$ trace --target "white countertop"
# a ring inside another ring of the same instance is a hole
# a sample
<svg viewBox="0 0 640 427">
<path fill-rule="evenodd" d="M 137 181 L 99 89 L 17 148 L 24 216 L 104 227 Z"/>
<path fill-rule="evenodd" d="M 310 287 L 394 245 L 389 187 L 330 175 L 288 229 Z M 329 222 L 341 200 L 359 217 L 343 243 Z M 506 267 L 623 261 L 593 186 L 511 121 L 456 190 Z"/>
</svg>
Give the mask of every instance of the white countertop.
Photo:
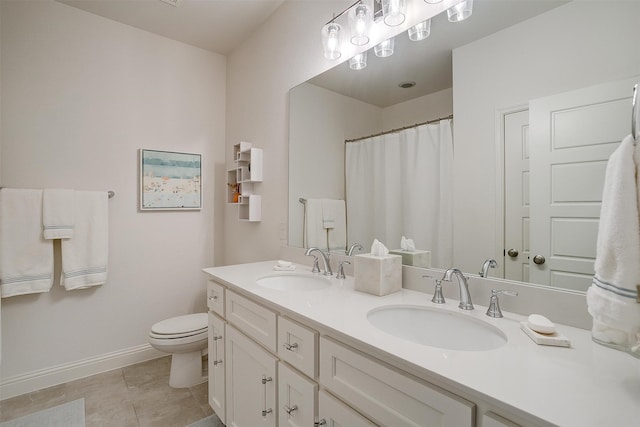
<svg viewBox="0 0 640 427">
<path fill-rule="evenodd" d="M 640 426 L 640 360 L 622 352 L 604 347 L 593 342 L 590 331 L 557 324 L 557 331 L 571 340 L 571 348 L 536 345 L 519 327 L 525 316 L 504 312 L 504 318 L 494 319 L 485 315 L 486 306 L 477 305 L 474 311 L 465 311 L 457 309 L 457 301 L 448 300 L 444 306 L 431 303 L 431 295 L 404 289 L 399 292 L 381 297 L 355 291 L 352 276 L 342 280 L 331 278 L 331 287 L 316 291 L 286 292 L 264 288 L 255 283 L 257 278 L 268 275 L 288 273 L 272 270 L 277 261 L 264 262 L 209 268 L 202 270 L 218 281 L 270 303 L 403 361 L 409 366 L 425 370 L 425 376 L 439 379 L 462 390 L 487 396 L 494 403 L 519 410 L 549 423 L 561 426 L 599 427 Z M 470 316 L 497 327 L 508 337 L 507 344 L 497 349 L 485 351 L 463 351 L 447 350 L 416 344 L 380 331 L 368 322 L 367 313 L 374 307 L 407 304 L 450 310 Z M 309 267 L 297 264 L 295 274 L 305 273 L 312 274 Z"/>
</svg>

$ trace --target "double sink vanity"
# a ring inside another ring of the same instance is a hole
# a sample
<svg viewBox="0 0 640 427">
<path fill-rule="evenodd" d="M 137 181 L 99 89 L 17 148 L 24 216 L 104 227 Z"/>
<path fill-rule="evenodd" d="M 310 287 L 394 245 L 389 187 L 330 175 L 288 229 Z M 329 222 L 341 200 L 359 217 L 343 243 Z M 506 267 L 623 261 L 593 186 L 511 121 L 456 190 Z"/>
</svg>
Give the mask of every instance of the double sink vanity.
<svg viewBox="0 0 640 427">
<path fill-rule="evenodd" d="M 501 319 L 486 316 L 487 307 L 476 304 L 475 310 L 459 310 L 457 301 L 449 299 L 443 304 L 433 304 L 429 294 L 407 289 L 381 297 L 355 291 L 352 275 L 341 279 L 311 273 L 310 266 L 295 264 L 293 271 L 273 271 L 276 260 L 203 269 L 208 278 L 207 299 L 209 310 L 209 403 L 226 426 L 394 426 L 502 427 L 509 426 L 640 426 L 640 363 L 630 355 L 592 343 L 590 331 L 560 324 L 557 329 L 572 342 L 569 348 L 537 345 L 519 328 L 526 316 L 505 312 Z"/>
</svg>

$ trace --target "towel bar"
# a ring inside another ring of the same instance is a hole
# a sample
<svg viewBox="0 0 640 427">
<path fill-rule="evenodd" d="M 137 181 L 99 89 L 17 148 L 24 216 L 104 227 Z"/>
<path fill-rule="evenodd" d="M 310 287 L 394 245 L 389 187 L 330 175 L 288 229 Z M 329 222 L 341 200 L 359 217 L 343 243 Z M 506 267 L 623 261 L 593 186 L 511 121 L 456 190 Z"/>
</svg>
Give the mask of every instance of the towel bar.
<svg viewBox="0 0 640 427">
<path fill-rule="evenodd" d="M 634 143 L 637 142 L 640 137 L 638 133 L 638 125 L 637 127 L 638 115 L 638 84 L 635 84 L 633 89 L 632 106 L 632 120 L 631 124 L 632 132 L 631 132 L 634 139 Z"/>
</svg>

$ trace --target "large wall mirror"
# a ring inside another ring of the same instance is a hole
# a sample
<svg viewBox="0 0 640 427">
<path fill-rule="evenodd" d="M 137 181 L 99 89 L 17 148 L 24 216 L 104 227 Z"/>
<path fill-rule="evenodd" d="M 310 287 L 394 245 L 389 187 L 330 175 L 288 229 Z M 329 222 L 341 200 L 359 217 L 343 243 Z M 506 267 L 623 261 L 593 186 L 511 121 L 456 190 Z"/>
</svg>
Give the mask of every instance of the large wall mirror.
<svg viewBox="0 0 640 427">
<path fill-rule="evenodd" d="M 627 1 L 514 1 L 476 0 L 472 17 L 463 23 L 449 24 L 445 14 L 432 18 L 430 38 L 413 43 L 402 33 L 395 38 L 395 54 L 382 59 L 369 52 L 367 68 L 353 72 L 345 62 L 290 91 L 289 245 L 303 247 L 304 207 L 300 198 L 345 199 L 345 141 L 442 117 L 453 115 L 452 260 L 435 268 L 457 267 L 469 273 L 477 273 L 485 259 L 495 258 L 500 266 L 491 272 L 492 276 L 583 292 L 592 278 L 602 182 L 608 156 L 630 129 L 632 83 L 640 74 L 635 16 L 640 15 L 640 3 Z M 348 240 L 346 244 L 361 243 L 366 252 L 376 234 L 356 241 Z M 384 243 L 393 249 L 401 244 L 396 240 Z M 412 88 L 399 87 L 405 82 L 416 82 Z M 412 237 L 412 230 L 408 228 L 401 234 Z"/>
</svg>

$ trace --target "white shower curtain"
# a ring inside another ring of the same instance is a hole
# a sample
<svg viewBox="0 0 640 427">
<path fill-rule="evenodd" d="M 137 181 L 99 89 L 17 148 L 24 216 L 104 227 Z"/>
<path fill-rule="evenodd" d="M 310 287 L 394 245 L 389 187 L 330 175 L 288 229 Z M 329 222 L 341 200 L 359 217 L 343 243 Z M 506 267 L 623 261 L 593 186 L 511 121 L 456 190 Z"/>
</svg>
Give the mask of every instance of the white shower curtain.
<svg viewBox="0 0 640 427">
<path fill-rule="evenodd" d="M 417 249 L 432 251 L 432 265 L 443 268 L 450 268 L 453 257 L 452 190 L 453 143 L 452 139 L 451 120 L 447 119 L 436 123 L 423 125 L 398 132 L 369 138 L 360 141 L 347 143 L 345 161 L 348 237 L 349 244 L 357 242 L 369 247 L 375 237 L 391 249 L 399 249 L 402 236 L 413 239 Z"/>
</svg>

